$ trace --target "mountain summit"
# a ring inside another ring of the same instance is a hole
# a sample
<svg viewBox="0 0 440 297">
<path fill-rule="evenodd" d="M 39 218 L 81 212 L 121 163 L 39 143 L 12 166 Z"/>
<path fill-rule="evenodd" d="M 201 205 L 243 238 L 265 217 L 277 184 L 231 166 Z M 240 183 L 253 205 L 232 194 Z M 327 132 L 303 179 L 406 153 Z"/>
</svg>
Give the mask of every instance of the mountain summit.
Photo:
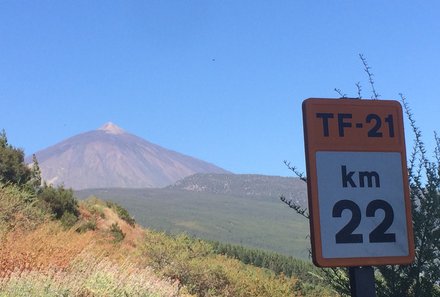
<svg viewBox="0 0 440 297">
<path fill-rule="evenodd" d="M 63 184 L 76 190 L 90 188 L 118 187 L 131 188 L 163 187 L 172 184 L 178 180 L 196 173 L 227 173 L 227 171 L 209 163 L 159 146 L 127 132 L 113 123 L 109 122 L 96 130 L 79 134 L 36 153 L 42 173 L 43 179 L 49 183 L 56 184 Z"/>
<path fill-rule="evenodd" d="M 124 130 L 111 122 L 108 122 L 98 129 L 99 130 L 107 132 L 105 133 L 114 134 L 121 134 L 126 133 L 125 130 Z"/>
</svg>

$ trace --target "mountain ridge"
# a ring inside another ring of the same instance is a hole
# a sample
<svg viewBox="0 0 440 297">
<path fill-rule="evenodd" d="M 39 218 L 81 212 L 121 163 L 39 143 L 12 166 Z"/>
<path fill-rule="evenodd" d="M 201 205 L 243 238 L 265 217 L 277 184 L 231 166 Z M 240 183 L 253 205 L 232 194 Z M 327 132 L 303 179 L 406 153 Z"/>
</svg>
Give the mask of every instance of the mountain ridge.
<svg viewBox="0 0 440 297">
<path fill-rule="evenodd" d="M 75 135 L 47 148 L 35 153 L 41 169 L 44 180 L 52 184 L 63 184 L 67 187 L 71 187 L 77 190 L 88 188 L 113 187 L 134 188 L 151 187 L 162 187 L 172 184 L 178 180 L 196 173 L 227 173 L 229 172 L 213 164 L 195 158 L 160 146 L 130 133 L 110 122 L 96 130 L 86 132 Z M 28 156 L 27 161 L 32 160 Z"/>
<path fill-rule="evenodd" d="M 288 177 L 263 175 L 259 174 L 230 174 L 220 173 L 216 174 L 210 173 L 196 173 L 196 174 L 186 177 L 167 187 L 169 189 L 178 189 L 197 192 L 208 192 L 214 194 L 232 194 L 236 196 L 269 197 L 274 197 L 278 198 L 282 195 L 287 195 L 287 198 L 305 206 L 307 203 L 306 184 L 298 178 Z"/>
</svg>

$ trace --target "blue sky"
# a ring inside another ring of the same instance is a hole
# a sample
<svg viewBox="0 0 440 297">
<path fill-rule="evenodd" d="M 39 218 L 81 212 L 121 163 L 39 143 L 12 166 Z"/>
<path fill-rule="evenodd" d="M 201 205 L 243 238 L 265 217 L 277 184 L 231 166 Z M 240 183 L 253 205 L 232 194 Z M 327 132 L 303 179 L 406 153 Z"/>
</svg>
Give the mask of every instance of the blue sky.
<svg viewBox="0 0 440 297">
<path fill-rule="evenodd" d="M 95 129 L 110 121 L 130 132 L 164 147 L 208 161 L 236 173 L 256 173 L 274 175 L 290 175 L 281 161 L 288 159 L 304 170 L 304 157 L 301 104 L 308 97 L 338 97 L 333 88 L 338 88 L 348 95 L 356 96 L 356 82 L 363 85 L 363 97 L 370 98 L 371 92 L 358 53 L 364 53 L 375 75 L 376 87 L 382 99 L 398 99 L 398 93 L 405 93 L 429 149 L 433 149 L 433 131 L 438 129 L 440 82 L 440 23 L 438 19 L 440 1 L 247 1 L 209 0 L 201 1 L 91 1 L 87 0 L 63 1 L 0 0 L 0 127 L 6 130 L 10 143 L 24 149 L 27 155 L 79 133 Z M 409 133 L 406 143 L 412 143 Z"/>
</svg>

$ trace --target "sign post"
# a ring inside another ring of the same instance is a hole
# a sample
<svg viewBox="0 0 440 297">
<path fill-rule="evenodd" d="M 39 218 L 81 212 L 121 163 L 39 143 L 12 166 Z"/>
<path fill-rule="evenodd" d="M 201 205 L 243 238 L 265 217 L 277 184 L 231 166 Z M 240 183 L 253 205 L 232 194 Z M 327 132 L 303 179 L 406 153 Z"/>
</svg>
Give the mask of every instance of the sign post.
<svg viewBox="0 0 440 297">
<path fill-rule="evenodd" d="M 394 264 L 408 264 L 414 260 L 414 248 L 407 171 L 402 108 L 398 101 L 382 100 L 315 99 L 311 98 L 303 101 L 303 114 L 310 218 L 313 263 L 321 267 L 333 267 L 342 266 L 353 267 Z"/>
<path fill-rule="evenodd" d="M 370 266 L 366 266 L 364 267 L 349 267 L 349 272 L 351 295 L 353 297 L 376 297 L 375 288 L 374 269 Z"/>
</svg>

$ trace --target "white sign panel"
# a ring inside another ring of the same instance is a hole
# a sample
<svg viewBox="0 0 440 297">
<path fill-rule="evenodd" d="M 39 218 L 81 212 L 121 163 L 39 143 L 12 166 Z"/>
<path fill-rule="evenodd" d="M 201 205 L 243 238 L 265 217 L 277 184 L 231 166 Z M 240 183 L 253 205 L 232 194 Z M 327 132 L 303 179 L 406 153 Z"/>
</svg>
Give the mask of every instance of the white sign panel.
<svg viewBox="0 0 440 297">
<path fill-rule="evenodd" d="M 407 256 L 409 252 L 406 222 L 406 214 L 402 181 L 401 154 L 394 152 L 316 152 L 316 159 L 318 178 L 319 212 L 320 224 L 327 227 L 321 229 L 321 234 L 323 258 L 383 257 L 388 256 Z"/>
</svg>

